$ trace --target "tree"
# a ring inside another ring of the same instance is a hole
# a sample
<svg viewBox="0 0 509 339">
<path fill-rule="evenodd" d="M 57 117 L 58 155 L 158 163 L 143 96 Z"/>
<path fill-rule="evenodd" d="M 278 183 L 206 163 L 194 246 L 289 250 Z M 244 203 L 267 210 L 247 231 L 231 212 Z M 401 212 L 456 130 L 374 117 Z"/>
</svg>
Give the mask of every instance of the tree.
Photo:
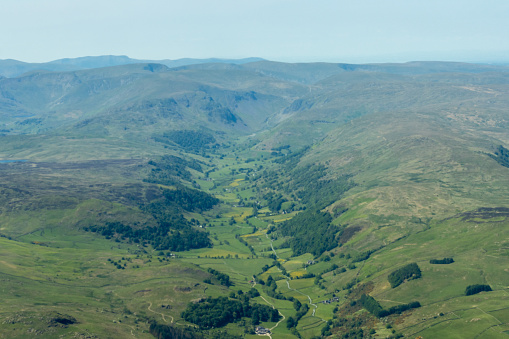
<svg viewBox="0 0 509 339">
<path fill-rule="evenodd" d="M 484 291 L 488 292 L 493 290 L 492 289 L 489 285 L 485 285 L 478 284 L 474 285 L 470 285 L 466 287 L 465 294 L 466 296 L 473 295 Z"/>
<path fill-rule="evenodd" d="M 290 316 L 291 317 L 288 317 L 286 326 L 287 326 L 288 329 L 290 329 L 296 326 L 297 324 L 294 318 Z"/>
<path fill-rule="evenodd" d="M 388 279 L 392 288 L 394 288 L 400 285 L 406 280 L 410 280 L 417 279 L 421 277 L 421 271 L 416 263 L 411 263 L 389 274 Z"/>
</svg>

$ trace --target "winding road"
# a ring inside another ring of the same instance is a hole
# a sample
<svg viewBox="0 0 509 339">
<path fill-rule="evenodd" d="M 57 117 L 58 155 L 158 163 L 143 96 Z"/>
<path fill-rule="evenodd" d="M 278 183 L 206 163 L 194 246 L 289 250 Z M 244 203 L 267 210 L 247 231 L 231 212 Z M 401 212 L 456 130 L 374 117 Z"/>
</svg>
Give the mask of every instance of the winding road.
<svg viewBox="0 0 509 339">
<path fill-rule="evenodd" d="M 289 281 L 291 280 L 290 277 L 286 276 L 284 276 L 286 279 L 286 281 L 288 289 L 295 291 L 300 294 L 307 297 L 311 306 L 313 306 L 312 316 L 315 317 L 315 313 L 318 306 L 312 302 L 312 300 L 310 296 L 296 289 L 290 287 Z M 266 234 L 267 239 L 269 239 L 272 250 L 277 258 L 279 259 L 279 257 L 276 252 L 273 246 L 273 240 L 268 237 L 268 234 Z M 318 318 L 325 322 L 327 321 L 319 317 L 316 318 Z"/>
<path fill-rule="evenodd" d="M 160 315 L 161 315 L 162 318 L 164 322 L 169 322 L 166 319 L 164 314 L 162 313 L 157 312 L 152 310 L 152 308 L 151 310 L 152 302 L 149 302 L 148 310 L 153 313 Z M 170 324 L 174 322 L 174 318 L 170 315 L 166 315 L 171 318 Z"/>
<path fill-rule="evenodd" d="M 268 330 L 272 331 L 283 321 L 287 318 L 278 310 L 278 313 L 281 315 L 282 319 L 281 319 L 272 327 Z M 266 299 L 262 296 L 260 296 L 262 299 L 274 309 L 275 309 L 275 306 L 272 304 Z M 272 338 L 270 333 L 266 334 L 261 335 L 263 336 L 268 336 L 271 338 Z"/>
</svg>

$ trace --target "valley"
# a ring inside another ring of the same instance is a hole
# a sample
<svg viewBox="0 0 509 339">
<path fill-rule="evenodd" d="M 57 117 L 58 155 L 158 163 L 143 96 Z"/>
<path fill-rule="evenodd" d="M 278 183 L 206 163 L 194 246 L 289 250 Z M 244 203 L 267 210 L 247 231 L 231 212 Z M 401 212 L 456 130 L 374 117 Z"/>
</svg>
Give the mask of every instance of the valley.
<svg viewBox="0 0 509 339">
<path fill-rule="evenodd" d="M 509 267 L 509 180 L 506 153 L 508 145 L 509 67 L 455 63 L 353 64 L 288 64 L 254 60 L 236 63 L 203 63 L 173 66 L 154 61 L 39 71 L 35 68 L 0 80 L 0 274 L 3 301 L 0 311 L 0 338 L 258 338 L 259 326 L 270 330 L 270 338 L 506 338 L 509 333 Z"/>
</svg>

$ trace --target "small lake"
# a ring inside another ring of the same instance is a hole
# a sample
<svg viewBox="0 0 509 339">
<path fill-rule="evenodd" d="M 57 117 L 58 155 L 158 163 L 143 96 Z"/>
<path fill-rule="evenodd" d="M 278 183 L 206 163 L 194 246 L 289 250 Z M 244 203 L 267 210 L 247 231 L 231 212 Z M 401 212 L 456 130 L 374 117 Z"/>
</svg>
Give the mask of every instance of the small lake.
<svg viewBox="0 0 509 339">
<path fill-rule="evenodd" d="M 6 163 L 21 162 L 25 162 L 28 160 L 24 159 L 14 159 L 10 160 L 0 160 L 0 163 Z"/>
</svg>

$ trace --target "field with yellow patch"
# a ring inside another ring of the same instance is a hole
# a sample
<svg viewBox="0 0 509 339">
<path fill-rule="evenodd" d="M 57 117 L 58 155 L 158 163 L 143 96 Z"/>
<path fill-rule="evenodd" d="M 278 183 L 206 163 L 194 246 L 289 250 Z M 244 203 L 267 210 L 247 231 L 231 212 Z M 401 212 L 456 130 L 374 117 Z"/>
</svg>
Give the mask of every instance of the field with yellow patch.
<svg viewBox="0 0 509 339">
<path fill-rule="evenodd" d="M 251 234 L 246 234 L 241 236 L 241 237 L 246 238 L 251 237 L 255 237 L 262 236 L 266 234 L 266 230 L 262 230 Z"/>
<path fill-rule="evenodd" d="M 245 179 L 235 179 L 234 182 L 230 183 L 229 186 L 232 187 L 236 187 L 240 185 L 240 182 L 244 180 Z"/>
<path fill-rule="evenodd" d="M 307 273 L 308 273 L 307 271 L 303 270 L 297 270 L 290 273 L 291 278 L 297 278 L 301 277 Z"/>
</svg>

